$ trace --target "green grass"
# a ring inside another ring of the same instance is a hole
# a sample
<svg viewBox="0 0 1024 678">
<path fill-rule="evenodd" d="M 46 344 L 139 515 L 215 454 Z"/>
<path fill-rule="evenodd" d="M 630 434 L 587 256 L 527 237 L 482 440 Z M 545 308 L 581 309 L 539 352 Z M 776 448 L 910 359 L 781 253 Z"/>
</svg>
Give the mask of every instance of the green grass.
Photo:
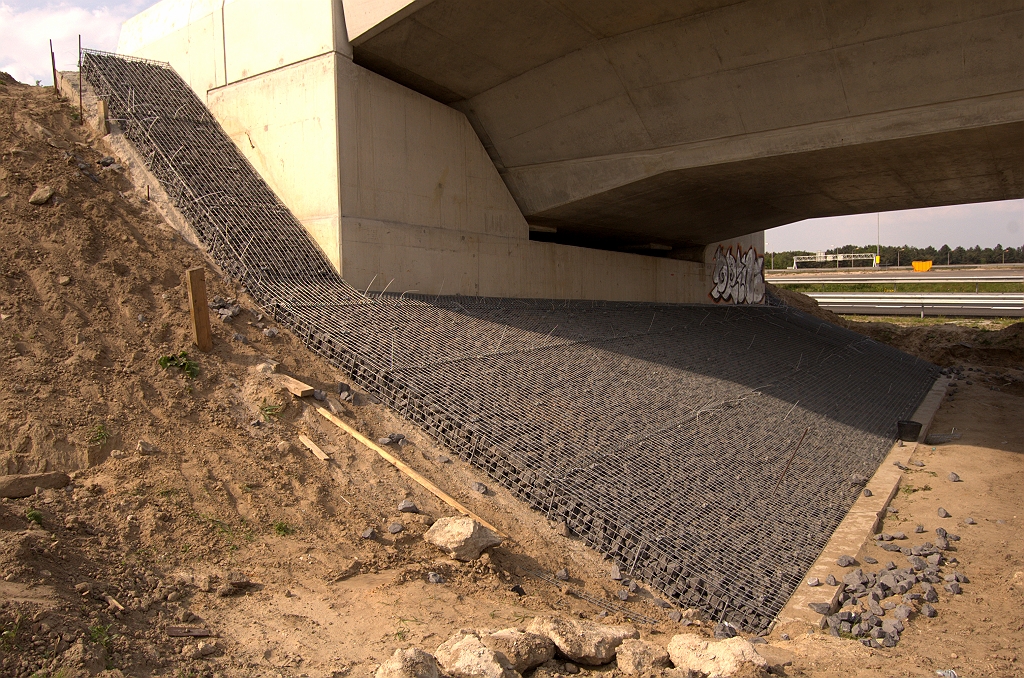
<svg viewBox="0 0 1024 678">
<path fill-rule="evenodd" d="M 33 522 L 41 526 L 43 517 L 42 513 L 36 509 L 31 508 L 26 511 L 25 517 L 28 521 Z"/>
<path fill-rule="evenodd" d="M 199 367 L 197 362 L 189 359 L 187 352 L 183 350 L 176 354 L 166 355 L 162 356 L 158 359 L 158 363 L 163 369 L 178 368 L 186 379 L 193 379 L 199 375 Z"/>
<path fill-rule="evenodd" d="M 9 651 L 15 647 L 15 642 L 20 631 L 23 616 L 19 615 L 9 626 L 5 625 L 0 632 L 0 647 L 5 651 Z"/>
<path fill-rule="evenodd" d="M 88 628 L 90 641 L 106 648 L 108 647 L 111 640 L 111 636 L 109 632 L 110 625 L 96 624 Z"/>
<path fill-rule="evenodd" d="M 927 316 L 923 318 L 914 315 L 904 316 L 891 316 L 857 315 L 850 314 L 841 316 L 848 321 L 866 323 L 873 322 L 893 324 L 902 327 L 928 327 L 950 325 L 954 325 L 958 327 L 985 330 L 998 331 L 1017 323 L 1022 322 L 1020 318 L 992 318 L 968 317 Z"/>
<path fill-rule="evenodd" d="M 111 435 L 105 424 L 101 422 L 95 425 L 90 431 L 90 436 L 88 440 L 90 445 L 101 445 L 110 439 Z"/>
<path fill-rule="evenodd" d="M 268 403 L 267 399 L 263 398 L 260 408 L 260 412 L 264 420 L 269 423 L 273 419 L 280 418 L 283 413 L 284 405 Z"/>
<path fill-rule="evenodd" d="M 273 524 L 273 528 L 275 533 L 280 536 L 286 536 L 294 533 L 294 529 L 286 523 L 282 521 L 278 521 Z"/>
</svg>

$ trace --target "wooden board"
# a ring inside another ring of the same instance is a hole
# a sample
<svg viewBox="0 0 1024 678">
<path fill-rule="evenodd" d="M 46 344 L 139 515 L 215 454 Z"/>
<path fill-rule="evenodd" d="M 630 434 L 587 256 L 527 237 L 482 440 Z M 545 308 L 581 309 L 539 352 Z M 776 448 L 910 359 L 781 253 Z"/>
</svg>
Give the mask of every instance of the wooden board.
<svg viewBox="0 0 1024 678">
<path fill-rule="evenodd" d="M 447 504 L 461 513 L 471 518 L 502 537 L 506 535 L 461 504 L 430 481 L 399 459 L 394 456 L 322 407 L 317 407 L 317 412 L 343 430 L 351 435 L 358 441 L 371 449 L 403 473 Z"/>
<path fill-rule="evenodd" d="M 173 626 L 167 626 L 166 631 L 167 635 L 171 637 L 209 637 L 211 634 L 211 630 L 204 628 L 191 627 Z"/>
<path fill-rule="evenodd" d="M 296 397 L 307 397 L 312 395 L 314 391 L 313 387 L 289 376 L 283 375 L 276 375 L 275 380 L 283 386 Z"/>
<path fill-rule="evenodd" d="M 330 460 L 330 457 L 319 448 L 311 439 L 300 433 L 299 439 L 316 457 L 325 462 Z"/>
</svg>

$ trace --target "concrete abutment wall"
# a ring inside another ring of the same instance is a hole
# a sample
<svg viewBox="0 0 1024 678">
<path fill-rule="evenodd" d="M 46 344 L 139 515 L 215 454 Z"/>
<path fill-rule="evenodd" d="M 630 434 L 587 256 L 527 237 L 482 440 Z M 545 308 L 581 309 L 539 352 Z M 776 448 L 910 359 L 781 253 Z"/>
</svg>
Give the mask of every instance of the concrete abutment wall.
<svg viewBox="0 0 1024 678">
<path fill-rule="evenodd" d="M 715 245 L 709 246 L 704 263 L 530 241 L 527 223 L 464 114 L 352 63 L 344 25 L 345 11 L 338 0 L 303 0 L 291 4 L 263 0 L 165 0 L 124 24 L 118 52 L 170 63 L 210 109 L 233 141 L 312 235 L 339 273 L 360 289 L 509 297 L 594 299 L 694 303 L 712 302 Z M 757 233 L 724 244 L 763 251 L 763 234 Z"/>
</svg>

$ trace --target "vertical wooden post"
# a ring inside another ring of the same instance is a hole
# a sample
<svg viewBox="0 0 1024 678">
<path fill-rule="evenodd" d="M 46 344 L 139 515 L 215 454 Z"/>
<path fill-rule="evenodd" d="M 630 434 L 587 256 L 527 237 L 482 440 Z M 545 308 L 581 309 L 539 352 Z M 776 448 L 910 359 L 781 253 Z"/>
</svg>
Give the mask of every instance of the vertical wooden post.
<svg viewBox="0 0 1024 678">
<path fill-rule="evenodd" d="M 205 283 L 204 268 L 188 269 L 187 274 L 188 293 L 195 341 L 200 351 L 205 352 L 211 351 L 213 346 Z"/>
<path fill-rule="evenodd" d="M 85 125 L 83 101 L 83 89 L 82 70 L 83 62 L 81 40 L 81 33 L 78 37 L 79 49 L 79 94 L 80 116 L 80 124 Z"/>
<path fill-rule="evenodd" d="M 97 117 L 96 122 L 98 131 L 104 136 L 110 133 L 110 127 L 108 121 L 108 105 L 106 100 L 100 97 L 97 101 L 97 109 L 96 113 Z"/>
<path fill-rule="evenodd" d="M 55 94 L 58 99 L 60 98 L 60 93 L 59 86 L 57 78 L 57 72 L 55 62 L 55 54 L 53 50 L 52 39 L 49 41 L 50 47 L 51 59 L 51 63 L 53 78 L 53 83 Z"/>
</svg>

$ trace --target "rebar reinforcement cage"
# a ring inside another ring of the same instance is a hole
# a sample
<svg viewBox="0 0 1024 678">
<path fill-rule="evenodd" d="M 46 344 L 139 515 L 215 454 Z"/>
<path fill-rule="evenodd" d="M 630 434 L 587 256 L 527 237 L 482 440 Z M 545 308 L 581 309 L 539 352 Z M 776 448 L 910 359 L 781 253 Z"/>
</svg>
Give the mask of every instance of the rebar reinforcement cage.
<svg viewBox="0 0 1024 678">
<path fill-rule="evenodd" d="M 572 532 L 676 606 L 693 607 L 752 632 L 766 632 L 893 443 L 897 421 L 912 414 L 938 375 L 935 366 L 777 303 L 761 306 L 681 305 L 362 293 L 343 281 L 302 226 L 255 171 L 188 86 L 165 64 L 86 50 L 82 60 L 84 75 L 97 94 L 108 100 L 110 114 L 217 263 L 271 315 L 367 391 L 554 521 L 564 521 Z"/>
</svg>

